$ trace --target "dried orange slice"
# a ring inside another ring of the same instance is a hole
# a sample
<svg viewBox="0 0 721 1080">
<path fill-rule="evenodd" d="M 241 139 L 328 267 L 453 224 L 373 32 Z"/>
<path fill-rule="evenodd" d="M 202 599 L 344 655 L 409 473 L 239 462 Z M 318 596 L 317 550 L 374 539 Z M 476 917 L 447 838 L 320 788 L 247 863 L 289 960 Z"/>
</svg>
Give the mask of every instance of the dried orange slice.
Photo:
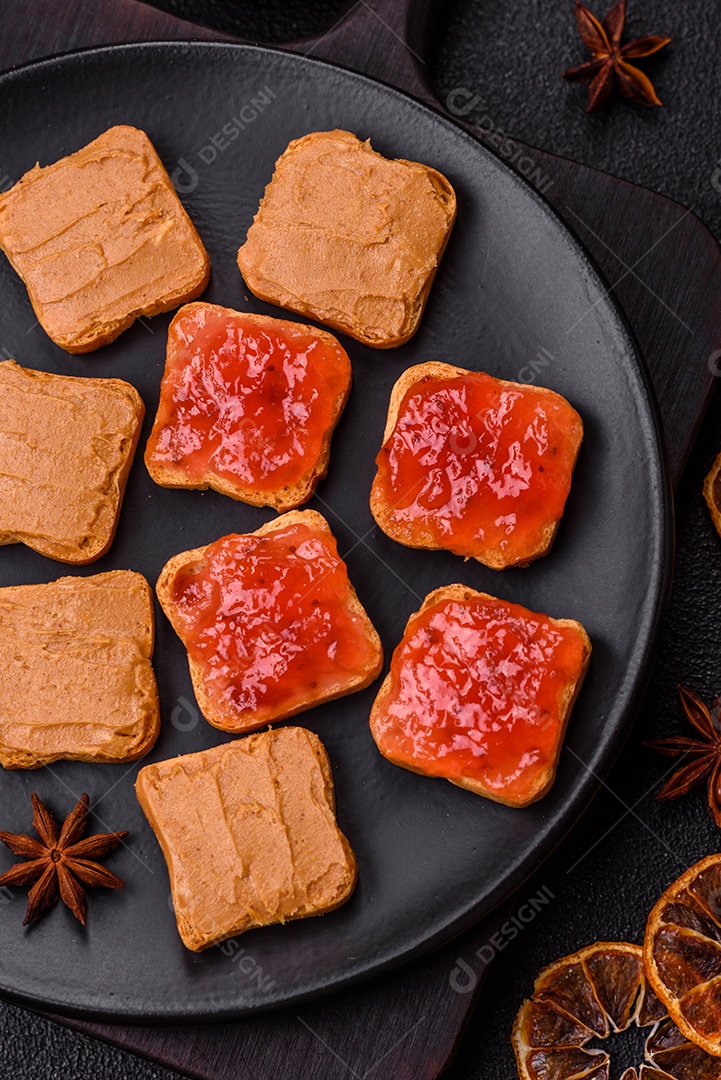
<svg viewBox="0 0 721 1080">
<path fill-rule="evenodd" d="M 584 1049 L 593 1038 L 605 1039 L 612 1031 L 622 1031 L 638 1020 L 640 1008 L 647 1024 L 655 1023 L 665 1012 L 652 995 L 647 1002 L 641 947 L 624 943 L 597 943 L 551 964 L 542 971 L 536 980 L 532 998 L 524 1003 L 517 1016 L 512 1037 L 520 1080 L 605 1080 L 609 1076 L 610 1058 L 606 1051 Z"/>
<path fill-rule="evenodd" d="M 703 489 L 703 494 L 716 530 L 721 534 L 721 452 L 716 458 L 704 482 Z"/>
<path fill-rule="evenodd" d="M 621 1080 L 721 1080 L 721 1060 L 710 1056 L 686 1039 L 666 1015 L 665 1009 L 648 984 L 644 972 L 642 947 L 633 944 L 604 942 L 587 947 L 550 965 L 541 972 L 536 981 L 532 998 L 524 1003 L 517 1016 L 512 1037 L 520 1080 L 609 1080 L 612 1065 L 607 1051 L 587 1047 L 591 1040 L 604 1039 L 613 1033 L 625 1031 L 634 1024 L 641 1028 L 652 1028 L 646 1044 L 646 1062 L 638 1069 L 628 1069 Z"/>
<path fill-rule="evenodd" d="M 639 1071 L 633 1068 L 626 1070 L 620 1080 L 677 1080 L 669 1074 L 663 1071 L 647 1065 L 642 1064 Z"/>
<path fill-rule="evenodd" d="M 646 1056 L 659 1071 L 658 1076 L 671 1076 L 678 1080 L 717 1080 L 721 1075 L 721 1060 L 708 1054 L 702 1048 L 687 1040 L 670 1018 L 666 1018 L 653 1029 L 646 1043 Z M 646 1076 L 648 1080 L 657 1075 L 650 1071 L 646 1074 L 641 1071 L 641 1080 Z"/>
<path fill-rule="evenodd" d="M 712 1055 L 721 1057 L 721 855 L 712 855 L 693 866 L 666 890 L 649 916 L 644 943 L 644 963 L 650 983 L 672 1019 L 684 1036 Z"/>
<path fill-rule="evenodd" d="M 650 1066 L 643 1064 L 638 1071 L 633 1068 L 626 1070 L 620 1080 L 677 1080 L 667 1073 Z"/>
</svg>

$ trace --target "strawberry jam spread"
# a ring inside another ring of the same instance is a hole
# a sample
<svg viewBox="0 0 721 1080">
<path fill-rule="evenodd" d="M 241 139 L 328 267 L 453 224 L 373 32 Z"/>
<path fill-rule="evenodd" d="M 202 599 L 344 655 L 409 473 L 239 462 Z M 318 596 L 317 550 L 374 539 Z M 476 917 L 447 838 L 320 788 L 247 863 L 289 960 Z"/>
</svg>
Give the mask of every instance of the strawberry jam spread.
<svg viewBox="0 0 721 1080">
<path fill-rule="evenodd" d="M 456 782 L 466 780 L 479 782 L 490 797 L 514 805 L 523 805 L 542 795 L 553 775 L 563 733 L 564 694 L 582 675 L 589 646 L 584 632 L 576 625 L 556 625 L 546 616 L 495 598 L 477 594 L 466 600 L 441 600 L 412 617 L 402 640 L 393 655 L 387 696 L 382 690 L 371 719 L 373 735 L 382 753 L 399 765 Z"/>
<path fill-rule="evenodd" d="M 211 304 L 197 303 L 185 306 L 173 320 L 169 332 L 166 366 L 162 382 L 159 408 L 146 453 L 149 468 L 166 470 L 201 484 L 209 473 L 233 485 L 263 493 L 296 485 L 317 463 L 328 437 L 341 412 L 350 387 L 351 369 L 347 354 L 331 335 L 300 324 L 237 312 Z"/>
<path fill-rule="evenodd" d="M 233 718 L 226 730 L 246 730 L 283 717 L 353 688 L 365 674 L 377 674 L 382 661 L 379 640 L 352 590 L 344 562 L 338 557 L 336 542 L 329 530 L 317 530 L 298 522 L 261 535 L 229 535 L 208 546 L 202 558 L 179 569 L 171 584 L 176 628 L 187 649 L 190 661 L 201 669 L 205 692 L 223 714 Z"/>
<path fill-rule="evenodd" d="M 377 457 L 378 472 L 374 485 L 374 499 L 390 509 L 383 528 L 394 538 L 413 546 L 445 548 L 460 555 L 475 557 L 497 568 L 526 562 L 545 550 L 564 509 L 583 432 L 580 416 L 562 396 L 546 390 L 500 381 L 482 372 L 447 378 L 426 377 L 410 387 L 401 404 L 395 426 Z"/>
</svg>

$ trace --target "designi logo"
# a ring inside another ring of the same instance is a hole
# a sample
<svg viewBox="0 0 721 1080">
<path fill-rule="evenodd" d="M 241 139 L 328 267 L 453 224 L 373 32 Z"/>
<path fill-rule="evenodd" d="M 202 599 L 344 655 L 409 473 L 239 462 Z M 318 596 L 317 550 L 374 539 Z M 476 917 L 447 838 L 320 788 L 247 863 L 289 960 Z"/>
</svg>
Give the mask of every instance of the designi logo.
<svg viewBox="0 0 721 1080">
<path fill-rule="evenodd" d="M 198 149 L 196 153 L 198 167 L 206 167 L 212 165 L 219 157 L 241 134 L 277 98 L 275 92 L 270 87 L 265 86 L 222 125 L 220 129 L 208 138 L 208 142 Z M 177 167 L 171 174 L 171 181 L 179 194 L 188 194 L 196 190 L 200 181 L 200 175 L 194 163 L 183 157 L 179 159 Z"/>
</svg>

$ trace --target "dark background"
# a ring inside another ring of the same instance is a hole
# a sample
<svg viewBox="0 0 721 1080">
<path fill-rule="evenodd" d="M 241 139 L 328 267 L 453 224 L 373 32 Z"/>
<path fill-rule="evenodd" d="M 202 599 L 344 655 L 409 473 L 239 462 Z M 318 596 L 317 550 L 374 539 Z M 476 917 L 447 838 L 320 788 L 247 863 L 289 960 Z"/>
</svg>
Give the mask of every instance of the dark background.
<svg viewBox="0 0 721 1080">
<path fill-rule="evenodd" d="M 555 898 L 497 958 L 448 1080 L 512 1080 L 516 1073 L 508 1039 L 516 1011 L 542 965 L 597 939 L 641 941 L 647 913 L 666 885 L 697 859 L 719 849 L 720 835 L 710 818 L 702 791 L 672 805 L 654 799 L 670 763 L 642 746 L 644 740 L 685 730 L 675 692 L 677 682 L 692 686 L 709 702 L 721 689 L 721 544 L 710 523 L 701 496 L 702 480 L 721 444 L 721 400 L 716 396 L 677 495 L 677 560 L 674 590 L 646 703 L 622 755 L 587 814 L 559 850 L 522 889 L 519 904 L 545 886 Z M 712 179 L 721 157 L 721 103 L 717 54 L 721 40 L 718 0 L 629 0 L 628 34 L 664 33 L 674 37 L 673 46 L 644 65 L 666 107 L 655 111 L 616 102 L 604 114 L 584 114 L 585 91 L 562 82 L 559 71 L 587 58 L 576 32 L 569 0 L 458 0 L 446 4 L 432 59 L 431 81 L 440 98 L 461 87 L 480 98 L 468 118 L 479 122 L 488 116 L 499 127 L 531 144 L 595 166 L 664 193 L 693 208 L 721 240 L 721 170 L 715 187 Z M 0 1079 L 25 1080 L 170 1080 L 174 1075 L 10 1006 L 0 1006 Z M 154 0 L 165 11 L 250 39 L 278 42 L 314 33 L 332 24 L 345 6 L 336 0 L 241 2 L 230 0 Z M 614 1080 L 641 1056 L 636 1041 L 616 1037 Z M 589 1 L 589 6 L 602 17 L 608 4 Z M 239 1062 L 238 1076 L 252 1080 L 252 1071 Z M 382 1065 L 365 1080 L 385 1080 Z"/>
</svg>

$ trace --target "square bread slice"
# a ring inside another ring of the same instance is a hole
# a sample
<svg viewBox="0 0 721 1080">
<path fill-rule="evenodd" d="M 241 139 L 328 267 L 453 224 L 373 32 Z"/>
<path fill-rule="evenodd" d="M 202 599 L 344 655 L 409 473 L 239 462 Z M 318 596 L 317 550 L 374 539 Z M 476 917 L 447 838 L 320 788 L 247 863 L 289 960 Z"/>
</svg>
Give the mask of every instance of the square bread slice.
<svg viewBox="0 0 721 1080">
<path fill-rule="evenodd" d="M 252 533 L 222 537 L 215 543 L 176 555 L 165 565 L 155 586 L 159 602 L 186 649 L 193 686 L 201 712 L 213 726 L 235 733 L 251 731 L 366 687 L 381 673 L 383 658 L 381 642 L 350 581 L 334 537 L 324 517 L 313 510 L 287 512 Z"/>
<path fill-rule="evenodd" d="M 135 452 L 144 415 L 144 403 L 135 388 L 121 380 L 63 376 L 27 369 L 10 360 L 0 363 L 0 394 L 3 404 L 0 414 L 0 546 L 20 542 L 48 557 L 65 563 L 89 564 L 107 552 L 115 534 L 126 483 Z"/>
<path fill-rule="evenodd" d="M 144 132 L 129 126 L 115 126 L 72 155 L 43 168 L 37 164 L 0 198 L 0 246 L 25 284 L 38 321 L 54 342 L 70 353 L 87 353 L 114 340 L 138 318 L 167 311 L 199 295 L 207 286 L 210 270 L 208 255 L 150 139 Z"/>
<path fill-rule="evenodd" d="M 197 953 L 249 929 L 330 912 L 345 902 L 353 892 L 358 874 L 352 849 L 336 823 L 334 789 L 330 764 L 324 746 L 315 734 L 297 726 L 252 735 L 214 748 L 144 767 L 138 774 L 136 795 L 157 837 L 167 863 L 178 930 L 185 947 Z"/>
<path fill-rule="evenodd" d="M 256 296 L 329 325 L 375 348 L 391 348 L 403 344 L 415 333 L 456 216 L 456 197 L 450 182 L 434 168 L 412 161 L 385 158 L 348 131 L 314 132 L 292 142 L 278 160 L 244 245 L 239 249 L 238 264 L 247 285 Z"/>
<path fill-rule="evenodd" d="M 568 721 L 590 663 L 591 642 L 583 626 L 577 620 L 552 618 L 458 583 L 430 592 L 418 612 L 411 615 L 371 711 L 370 729 L 381 753 L 394 764 L 420 774 L 444 778 L 483 797 L 514 807 L 523 807 L 543 797 L 552 786 Z"/>
<path fill-rule="evenodd" d="M 145 463 L 152 478 L 159 485 L 172 488 L 212 489 L 245 503 L 286 511 L 307 502 L 329 467 L 331 436 L 345 406 L 350 390 L 352 374 L 348 355 L 334 336 L 314 327 L 199 302 L 184 306 L 171 321 L 158 410 L 145 452 Z"/>
<path fill-rule="evenodd" d="M 141 574 L 129 571 L 114 571 L 87 577 L 65 577 L 48 584 L 13 586 L 0 589 L 0 634 L 4 643 L 0 655 L 0 764 L 8 769 L 34 769 L 60 759 L 94 762 L 130 762 L 142 757 L 154 744 L 160 731 L 159 701 L 151 661 L 154 639 L 153 593 Z"/>
<path fill-rule="evenodd" d="M 524 565 L 549 553 L 561 521 L 583 437 L 582 418 L 564 397 L 548 388 L 509 381 L 442 362 L 430 361 L 406 369 L 393 387 L 370 500 L 372 516 L 384 533 L 400 544 L 419 549 L 448 550 L 497 570 Z"/>
</svg>

